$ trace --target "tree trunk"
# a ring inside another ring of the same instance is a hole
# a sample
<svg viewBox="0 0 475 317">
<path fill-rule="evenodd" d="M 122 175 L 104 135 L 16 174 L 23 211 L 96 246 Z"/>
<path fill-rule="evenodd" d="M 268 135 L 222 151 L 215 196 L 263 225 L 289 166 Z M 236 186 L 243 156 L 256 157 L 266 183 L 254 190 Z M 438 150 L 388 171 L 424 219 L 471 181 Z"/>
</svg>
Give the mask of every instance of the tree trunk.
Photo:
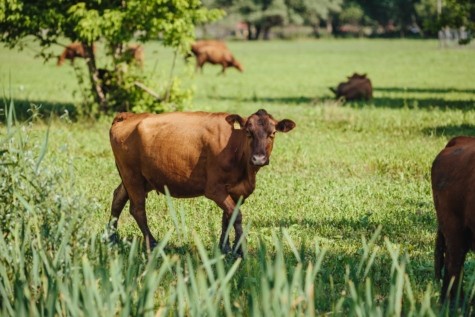
<svg viewBox="0 0 475 317">
<path fill-rule="evenodd" d="M 263 29 L 263 39 L 265 40 L 269 40 L 270 38 L 270 31 L 271 27 L 269 26 L 265 26 Z"/>
<path fill-rule="evenodd" d="M 260 36 L 262 30 L 262 26 L 260 25 L 256 25 L 255 28 L 256 30 L 255 35 L 253 39 L 256 40 L 258 40 Z"/>
<path fill-rule="evenodd" d="M 320 38 L 321 36 L 320 32 L 320 28 L 319 24 L 313 24 L 312 27 L 313 34 L 315 37 L 316 38 Z"/>
<path fill-rule="evenodd" d="M 107 101 L 104 92 L 102 88 L 101 82 L 96 64 L 94 51 L 93 47 L 93 43 L 89 44 L 83 43 L 83 47 L 87 53 L 87 58 L 86 58 L 88 70 L 89 70 L 89 75 L 91 83 L 91 90 L 95 101 L 99 104 L 99 108 L 101 112 L 106 112 L 108 109 Z"/>
<path fill-rule="evenodd" d="M 248 31 L 248 35 L 247 36 L 248 40 L 253 40 L 253 33 L 252 26 L 250 22 L 247 22 Z"/>
</svg>

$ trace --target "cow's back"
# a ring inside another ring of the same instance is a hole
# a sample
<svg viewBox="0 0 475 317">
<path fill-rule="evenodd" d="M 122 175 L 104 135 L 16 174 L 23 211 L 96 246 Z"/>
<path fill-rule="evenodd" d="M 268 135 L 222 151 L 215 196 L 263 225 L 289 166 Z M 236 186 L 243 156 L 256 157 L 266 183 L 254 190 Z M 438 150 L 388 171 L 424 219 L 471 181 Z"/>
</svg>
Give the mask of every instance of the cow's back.
<svg viewBox="0 0 475 317">
<path fill-rule="evenodd" d="M 468 226 L 475 230 L 475 215 L 472 211 L 472 207 L 475 203 L 475 138 L 469 137 L 457 137 L 450 140 L 442 151 L 437 156 L 432 164 L 431 173 L 431 180 L 435 206 L 439 222 L 445 225 L 453 223 L 454 219 L 462 221 Z"/>
<path fill-rule="evenodd" d="M 196 112 L 192 113 L 169 113 L 157 115 L 153 114 L 123 114 L 117 116 L 111 128 L 111 143 L 115 158 L 121 175 L 126 173 L 143 175 L 153 188 L 161 191 L 166 184 L 173 196 L 182 197 L 190 197 L 202 195 L 206 186 L 207 176 L 212 169 L 219 169 L 221 165 L 227 161 L 227 153 L 226 149 L 232 132 L 232 128 L 225 119 L 228 114 L 220 113 L 213 113 Z"/>
</svg>

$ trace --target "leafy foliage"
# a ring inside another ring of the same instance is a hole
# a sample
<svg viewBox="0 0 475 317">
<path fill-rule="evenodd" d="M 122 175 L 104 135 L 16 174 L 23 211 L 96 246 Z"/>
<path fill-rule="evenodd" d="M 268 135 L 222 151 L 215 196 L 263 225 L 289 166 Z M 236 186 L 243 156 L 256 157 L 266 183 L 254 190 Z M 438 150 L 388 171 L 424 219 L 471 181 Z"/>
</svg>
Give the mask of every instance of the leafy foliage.
<svg viewBox="0 0 475 317">
<path fill-rule="evenodd" d="M 288 23 L 303 24 L 318 26 L 321 21 L 326 21 L 331 12 L 338 12 L 341 7 L 342 0 L 327 0 L 323 1 L 301 0 L 217 0 L 216 3 L 225 7 L 229 12 L 239 14 L 250 27 L 248 39 L 258 39 L 260 38 L 269 39 L 269 33 L 272 27 L 287 25 Z"/>
<path fill-rule="evenodd" d="M 458 28 L 463 27 L 467 28 L 471 32 L 475 33 L 475 2 L 468 0 L 447 0 L 444 7 L 442 8 L 440 16 L 438 18 L 438 25 L 439 29 L 446 26 Z"/>
<path fill-rule="evenodd" d="M 138 100 L 150 98 L 137 91 L 131 90 L 130 82 L 138 78 L 129 79 L 135 75 L 122 75 L 123 68 L 119 65 L 123 59 L 126 43 L 134 39 L 141 42 L 146 42 L 152 39 L 160 38 L 163 45 L 172 47 L 181 53 L 187 52 L 190 44 L 194 37 L 194 25 L 218 19 L 222 14 L 220 10 L 208 10 L 204 8 L 199 0 L 184 1 L 182 0 L 124 1 L 106 0 L 108 1 L 97 0 L 87 2 L 46 0 L 41 2 L 26 0 L 1 0 L 0 5 L 3 13 L 0 17 L 0 32 L 1 40 L 11 47 L 23 48 L 26 44 L 26 39 L 31 37 L 43 47 L 39 55 L 46 60 L 53 56 L 49 49 L 54 44 L 60 44 L 64 36 L 72 42 L 77 41 L 81 42 L 89 56 L 86 60 L 91 84 L 89 90 L 100 110 L 104 112 L 118 109 L 114 106 L 120 103 L 120 97 L 127 95 L 128 102 L 134 102 Z M 107 97 L 104 91 L 99 74 L 96 57 L 93 48 L 94 42 L 100 40 L 105 41 L 106 53 L 110 58 L 108 69 L 114 78 L 109 84 L 114 84 L 120 93 Z M 142 105 L 151 103 L 145 100 Z"/>
</svg>

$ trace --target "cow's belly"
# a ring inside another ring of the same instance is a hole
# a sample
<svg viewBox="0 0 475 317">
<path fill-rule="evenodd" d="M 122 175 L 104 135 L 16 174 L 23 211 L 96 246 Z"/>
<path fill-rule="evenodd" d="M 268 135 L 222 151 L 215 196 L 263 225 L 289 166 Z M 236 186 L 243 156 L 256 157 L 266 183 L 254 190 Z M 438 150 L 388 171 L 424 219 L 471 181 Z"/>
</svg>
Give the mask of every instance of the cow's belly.
<svg viewBox="0 0 475 317">
<path fill-rule="evenodd" d="M 184 198 L 195 197 L 204 195 L 204 191 L 206 186 L 206 180 L 205 173 L 201 172 L 197 173 L 186 174 L 182 172 L 170 170 L 168 171 L 153 170 L 143 174 L 153 189 L 161 193 L 165 194 L 165 187 L 167 188 L 171 196 L 179 198 Z"/>
<path fill-rule="evenodd" d="M 165 185 L 172 197 L 181 198 L 190 198 L 194 197 L 203 196 L 204 194 L 204 190 L 203 188 L 190 185 L 191 186 L 183 186 L 183 184 L 170 184 L 166 185 L 160 184 L 154 188 L 159 192 L 165 195 L 165 189 L 164 191 Z"/>
</svg>

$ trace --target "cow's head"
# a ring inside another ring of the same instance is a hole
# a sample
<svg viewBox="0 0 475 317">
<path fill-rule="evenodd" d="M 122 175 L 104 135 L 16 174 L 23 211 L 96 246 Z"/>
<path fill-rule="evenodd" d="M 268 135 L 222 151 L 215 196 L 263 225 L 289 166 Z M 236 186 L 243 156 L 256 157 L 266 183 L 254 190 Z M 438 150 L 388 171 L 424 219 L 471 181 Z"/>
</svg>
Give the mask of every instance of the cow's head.
<svg viewBox="0 0 475 317">
<path fill-rule="evenodd" d="M 245 71 L 244 70 L 242 65 L 235 59 L 234 58 L 233 63 L 232 61 L 234 67 L 241 72 Z"/>
<path fill-rule="evenodd" d="M 226 117 L 227 122 L 233 126 L 235 122 L 239 124 L 246 134 L 247 138 L 246 147 L 244 150 L 249 158 L 249 164 L 256 166 L 261 166 L 269 164 L 269 159 L 272 151 L 274 138 L 277 131 L 282 132 L 287 132 L 293 129 L 296 125 L 293 121 L 286 119 L 279 121 L 275 120 L 266 110 L 261 109 L 246 119 L 236 114 L 233 114 Z"/>
</svg>

